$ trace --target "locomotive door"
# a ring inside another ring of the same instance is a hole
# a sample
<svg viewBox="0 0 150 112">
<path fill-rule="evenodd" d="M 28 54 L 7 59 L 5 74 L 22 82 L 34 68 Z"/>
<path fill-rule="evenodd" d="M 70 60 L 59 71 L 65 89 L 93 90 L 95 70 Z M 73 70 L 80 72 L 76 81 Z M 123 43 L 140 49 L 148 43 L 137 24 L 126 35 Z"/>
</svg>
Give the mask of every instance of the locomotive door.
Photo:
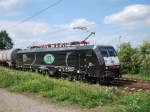
<svg viewBox="0 0 150 112">
<path fill-rule="evenodd" d="M 86 70 L 88 74 L 88 76 L 94 77 L 96 73 L 94 72 L 96 72 L 95 63 L 96 63 L 94 54 L 92 50 L 89 50 L 86 55 Z"/>
<path fill-rule="evenodd" d="M 70 71 L 78 71 L 79 70 L 80 72 L 80 53 L 76 51 L 71 51 L 70 53 L 69 51 L 66 57 L 66 62 L 67 70 Z"/>
</svg>

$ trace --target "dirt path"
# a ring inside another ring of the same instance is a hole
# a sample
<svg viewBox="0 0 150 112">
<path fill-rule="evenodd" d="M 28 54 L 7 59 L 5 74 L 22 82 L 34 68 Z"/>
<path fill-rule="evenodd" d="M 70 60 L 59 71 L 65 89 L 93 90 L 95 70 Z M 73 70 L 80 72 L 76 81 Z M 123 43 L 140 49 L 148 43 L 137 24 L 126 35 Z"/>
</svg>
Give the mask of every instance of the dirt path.
<svg viewBox="0 0 150 112">
<path fill-rule="evenodd" d="M 77 107 L 69 106 L 70 107 L 59 105 L 60 104 L 51 103 L 47 100 L 43 98 L 35 96 L 36 97 L 32 96 L 28 96 L 15 93 L 12 93 L 4 89 L 1 89 L 0 87 L 0 112 L 108 112 L 108 109 L 101 109 L 101 108 L 89 110 L 83 110 Z"/>
</svg>

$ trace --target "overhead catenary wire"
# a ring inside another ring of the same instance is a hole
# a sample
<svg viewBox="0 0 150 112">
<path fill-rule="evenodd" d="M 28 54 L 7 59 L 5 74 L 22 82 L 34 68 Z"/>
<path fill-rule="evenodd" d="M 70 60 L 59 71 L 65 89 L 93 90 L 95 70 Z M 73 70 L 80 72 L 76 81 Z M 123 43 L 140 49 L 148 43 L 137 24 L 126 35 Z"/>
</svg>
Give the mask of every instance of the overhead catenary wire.
<svg viewBox="0 0 150 112">
<path fill-rule="evenodd" d="M 39 15 L 49 9 L 52 8 L 57 5 L 61 3 L 63 0 L 59 0 L 54 3 L 50 5 L 45 8 L 44 8 L 41 10 L 30 16 L 15 24 L 7 28 L 8 29 L 13 29 L 28 21 L 33 18 Z"/>
</svg>

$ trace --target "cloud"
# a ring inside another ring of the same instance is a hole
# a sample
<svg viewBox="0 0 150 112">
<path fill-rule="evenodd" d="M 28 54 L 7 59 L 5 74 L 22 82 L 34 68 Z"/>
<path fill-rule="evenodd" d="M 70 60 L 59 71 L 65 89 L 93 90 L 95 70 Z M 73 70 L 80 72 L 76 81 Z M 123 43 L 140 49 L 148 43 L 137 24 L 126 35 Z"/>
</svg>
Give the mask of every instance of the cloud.
<svg viewBox="0 0 150 112">
<path fill-rule="evenodd" d="M 6 9 L 9 9 L 23 2 L 25 0 L 0 0 L 0 6 Z"/>
<path fill-rule="evenodd" d="M 1 26 L 0 26 L 1 28 L 0 29 L 6 29 L 12 39 L 13 39 L 14 43 L 15 43 L 15 47 L 26 47 L 30 44 L 35 41 L 39 41 L 43 40 L 44 36 L 46 36 L 49 32 L 55 30 L 51 28 L 53 27 L 50 27 L 48 23 L 42 22 L 33 22 L 35 21 L 26 22 L 15 28 L 15 27 L 11 29 L 7 29 L 8 28 L 13 25 L 18 23 L 18 21 L 8 21 L 4 20 L 6 21 L 2 20 L 4 21 L 1 20 L 0 22 Z M 20 43 L 24 43 L 25 44 L 20 44 Z"/>
<path fill-rule="evenodd" d="M 118 47 L 120 43 L 125 43 L 129 42 L 131 43 L 133 47 L 139 47 L 139 45 L 140 45 L 145 41 L 146 41 L 150 42 L 150 34 L 140 35 L 131 35 L 125 34 L 127 35 L 122 36 L 119 41 L 119 36 L 117 35 L 97 35 L 95 38 L 95 40 L 96 44 L 105 45 L 111 45 L 117 48 Z"/>
<path fill-rule="evenodd" d="M 22 8 L 19 6 L 21 6 L 28 0 L 0 0 L 0 13 L 2 13 L 4 17 L 5 16 L 15 16 L 23 14 L 23 12 L 18 9 Z"/>
<path fill-rule="evenodd" d="M 87 32 L 86 34 L 82 32 L 77 32 L 76 30 L 72 30 L 72 27 L 75 26 L 87 26 L 90 28 L 95 24 L 94 22 L 86 20 L 85 18 L 83 22 L 79 22 L 78 23 L 79 19 L 76 19 L 71 22 L 66 24 L 56 25 L 57 24 L 52 25 L 46 22 L 40 21 L 29 21 L 24 23 L 17 27 L 15 27 L 11 29 L 7 29 L 8 28 L 13 25 L 17 23 L 18 23 L 18 21 L 14 21 L 0 20 L 0 29 L 5 29 L 7 30 L 10 36 L 13 40 L 15 44 L 15 47 L 20 48 L 25 48 L 28 46 L 38 44 L 42 44 L 58 42 L 62 42 L 79 41 L 83 39 L 84 39 L 85 36 L 87 36 Z M 118 46 L 119 44 L 118 35 L 104 35 L 97 33 L 96 32 L 96 36 L 89 39 L 89 42 L 98 44 L 103 45 L 109 45 Z M 144 40 L 146 41 L 150 41 L 150 34 L 144 35 L 135 35 L 121 34 L 124 35 L 121 39 L 121 42 L 130 42 L 134 45 L 132 46 L 137 46 L 141 44 Z"/>
<path fill-rule="evenodd" d="M 89 28 L 93 26 L 95 23 L 91 21 L 89 21 L 83 18 L 78 18 L 80 19 L 75 19 L 69 26 L 72 28 L 76 27 L 80 27 L 81 25 L 81 27 L 85 27 Z"/>
<path fill-rule="evenodd" d="M 131 5 L 126 7 L 121 11 L 115 14 L 108 16 L 106 16 L 104 20 L 106 24 L 111 24 L 118 25 L 126 29 L 132 29 L 141 28 L 145 28 L 150 27 L 150 5 L 138 4 L 136 5 Z"/>
<path fill-rule="evenodd" d="M 18 21 L 14 21 L 0 20 L 0 29 L 2 29 L 7 30 L 10 36 L 13 40 L 15 44 L 15 47 L 23 48 L 28 46 L 32 44 L 33 43 L 43 44 L 47 43 L 60 42 L 69 42 L 75 40 L 80 40 L 81 36 L 80 34 L 76 33 L 76 31 L 72 30 L 72 26 L 77 25 L 90 26 L 94 23 L 92 22 L 90 22 L 83 18 L 81 22 L 78 22 L 78 18 L 77 20 L 67 24 L 57 25 L 51 25 L 46 22 L 38 21 L 37 22 L 33 21 L 29 21 L 24 23 L 17 27 L 15 27 L 11 29 L 9 29 L 9 27 L 14 25 L 18 23 Z"/>
<path fill-rule="evenodd" d="M 5 11 L 5 16 L 10 17 L 10 16 L 14 16 L 23 15 L 24 13 L 20 11 Z"/>
</svg>

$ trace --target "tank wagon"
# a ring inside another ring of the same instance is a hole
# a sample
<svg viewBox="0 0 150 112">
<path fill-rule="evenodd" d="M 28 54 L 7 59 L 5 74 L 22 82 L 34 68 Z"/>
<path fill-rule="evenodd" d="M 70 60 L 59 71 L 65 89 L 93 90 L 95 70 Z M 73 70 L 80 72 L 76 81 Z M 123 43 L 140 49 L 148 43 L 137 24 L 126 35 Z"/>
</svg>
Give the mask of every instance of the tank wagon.
<svg viewBox="0 0 150 112">
<path fill-rule="evenodd" d="M 12 49 L 10 50 L 1 50 L 0 53 L 0 64 L 5 66 L 9 66 L 12 67 L 13 66 L 14 67 L 16 63 L 15 64 L 16 60 L 17 53 L 19 49 Z"/>
<path fill-rule="evenodd" d="M 4 65 L 4 64 L 17 69 L 24 70 L 34 71 L 46 74 L 53 77 L 67 77 L 71 79 L 78 79 L 92 81 L 100 81 L 105 80 L 112 79 L 116 77 L 120 77 L 121 76 L 120 71 L 120 64 L 115 49 L 111 46 L 91 45 L 86 45 L 82 46 L 66 46 L 62 47 L 44 48 L 31 48 L 23 50 L 15 49 L 3 51 L 0 51 L 0 63 Z"/>
</svg>

